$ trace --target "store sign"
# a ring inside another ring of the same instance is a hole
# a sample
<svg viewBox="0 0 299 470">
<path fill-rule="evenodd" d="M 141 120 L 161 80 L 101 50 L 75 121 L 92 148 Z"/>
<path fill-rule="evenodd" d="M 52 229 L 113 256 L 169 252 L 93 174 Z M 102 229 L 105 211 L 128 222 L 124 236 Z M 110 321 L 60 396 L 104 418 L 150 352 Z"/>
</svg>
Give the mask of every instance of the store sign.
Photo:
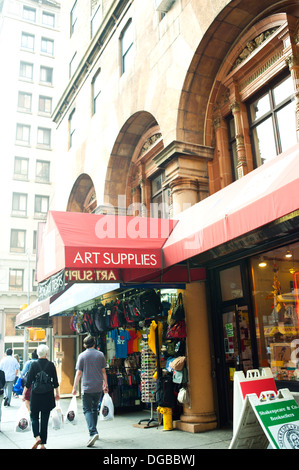
<svg viewBox="0 0 299 470">
<path fill-rule="evenodd" d="M 136 252 L 129 250 L 123 250 L 119 248 L 115 249 L 99 251 L 91 249 L 81 249 L 70 247 L 66 247 L 65 261 L 67 266 L 77 269 L 84 268 L 130 268 L 152 268 L 156 269 L 161 267 L 161 256 L 160 251 L 152 250 L 144 250 Z"/>
<path fill-rule="evenodd" d="M 120 279 L 118 270 L 114 269 L 65 269 L 65 281 L 68 282 L 114 282 Z"/>
<path fill-rule="evenodd" d="M 48 279 L 38 284 L 38 300 L 41 301 L 54 295 L 64 290 L 65 286 L 65 279 L 64 270 L 61 270 L 60 272 L 52 276 Z"/>
</svg>

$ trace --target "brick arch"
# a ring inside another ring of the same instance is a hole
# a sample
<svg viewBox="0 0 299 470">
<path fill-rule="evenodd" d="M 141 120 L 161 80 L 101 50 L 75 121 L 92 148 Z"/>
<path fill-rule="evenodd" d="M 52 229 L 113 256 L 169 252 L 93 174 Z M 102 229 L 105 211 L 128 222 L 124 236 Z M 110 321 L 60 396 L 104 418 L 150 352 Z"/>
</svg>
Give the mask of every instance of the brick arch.
<svg viewBox="0 0 299 470">
<path fill-rule="evenodd" d="M 74 212 L 92 212 L 96 208 L 97 204 L 96 194 L 93 182 L 89 175 L 85 174 L 81 174 L 77 179 L 72 188 L 69 198 L 67 206 L 67 211 Z"/>
<path fill-rule="evenodd" d="M 127 190 L 130 167 L 133 157 L 136 153 L 136 149 L 140 146 L 140 142 L 143 136 L 147 134 L 151 128 L 157 128 L 157 122 L 153 116 L 148 112 L 144 111 L 140 111 L 130 117 L 123 126 L 119 133 L 114 145 L 111 153 L 107 170 L 104 191 L 104 204 L 110 204 L 114 207 L 118 207 L 118 195 L 127 195 Z"/>
<path fill-rule="evenodd" d="M 194 55 L 185 79 L 180 100 L 178 116 L 177 139 L 181 141 L 190 142 L 202 145 L 210 145 L 206 138 L 207 122 L 209 111 L 209 99 L 212 92 L 217 74 L 232 47 L 244 33 L 250 29 L 254 23 L 274 13 L 285 12 L 298 16 L 298 4 L 292 0 L 283 0 L 275 2 L 271 0 L 265 0 L 258 2 L 248 2 L 248 0 L 235 0 L 227 5 L 215 19 L 200 42 L 199 46 Z"/>
</svg>

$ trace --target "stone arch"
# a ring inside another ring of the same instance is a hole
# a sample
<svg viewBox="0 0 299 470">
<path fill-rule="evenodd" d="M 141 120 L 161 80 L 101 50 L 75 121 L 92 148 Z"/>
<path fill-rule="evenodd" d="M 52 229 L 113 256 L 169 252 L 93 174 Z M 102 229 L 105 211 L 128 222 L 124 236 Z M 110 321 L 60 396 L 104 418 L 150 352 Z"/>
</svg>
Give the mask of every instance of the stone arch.
<svg viewBox="0 0 299 470">
<path fill-rule="evenodd" d="M 283 12 L 298 16 L 299 4 L 291 0 L 282 0 L 275 2 L 271 0 L 263 0 L 263 2 L 249 2 L 245 0 L 237 0 L 228 4 L 219 14 L 208 29 L 201 41 L 195 53 L 186 76 L 181 95 L 178 115 L 177 140 L 185 142 L 190 142 L 201 145 L 211 145 L 208 118 L 209 114 L 210 98 L 218 71 L 226 59 L 229 52 L 243 34 L 247 32 L 256 22 L 272 14 Z"/>
<path fill-rule="evenodd" d="M 89 175 L 85 174 L 81 174 L 77 179 L 72 188 L 69 198 L 67 206 L 67 211 L 74 212 L 87 212 L 89 213 L 96 209 L 97 203 L 96 193 L 93 182 Z"/>
<path fill-rule="evenodd" d="M 153 135 L 159 133 L 159 127 L 157 122 L 153 115 L 145 111 L 139 111 L 130 117 L 123 126 L 120 131 L 113 147 L 107 169 L 104 191 L 104 205 L 108 204 L 116 208 L 118 207 L 118 196 L 123 194 L 126 198 L 126 205 L 130 205 L 130 175 L 135 172 L 134 163 L 142 151 L 147 140 Z"/>
</svg>

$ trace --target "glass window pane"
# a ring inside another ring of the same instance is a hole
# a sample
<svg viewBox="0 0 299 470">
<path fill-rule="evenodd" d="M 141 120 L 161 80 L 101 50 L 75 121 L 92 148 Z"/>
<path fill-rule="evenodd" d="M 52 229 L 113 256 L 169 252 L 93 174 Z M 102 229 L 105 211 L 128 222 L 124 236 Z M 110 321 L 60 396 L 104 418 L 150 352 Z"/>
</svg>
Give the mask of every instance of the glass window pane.
<svg viewBox="0 0 299 470">
<path fill-rule="evenodd" d="M 238 265 L 233 267 L 220 271 L 220 279 L 222 302 L 232 300 L 243 297 L 243 292 L 241 274 L 240 266 Z"/>
<path fill-rule="evenodd" d="M 265 121 L 253 129 L 253 135 L 255 150 L 257 161 L 257 165 L 259 166 L 275 156 L 276 156 L 276 151 L 272 119 L 270 118 Z"/>
<path fill-rule="evenodd" d="M 265 115 L 266 113 L 270 111 L 270 102 L 269 95 L 267 92 L 267 94 L 259 98 L 253 103 L 251 104 L 250 109 L 250 113 L 252 122 L 253 122 Z"/>
<path fill-rule="evenodd" d="M 294 94 L 293 81 L 291 76 L 285 80 L 274 88 L 273 90 L 273 94 L 275 105 L 277 105 L 282 102 L 288 98 L 293 94 Z"/>
<path fill-rule="evenodd" d="M 296 134 L 296 113 L 295 102 L 293 101 L 276 113 L 278 126 L 281 145 L 281 150 L 284 151 L 297 143 Z"/>
</svg>

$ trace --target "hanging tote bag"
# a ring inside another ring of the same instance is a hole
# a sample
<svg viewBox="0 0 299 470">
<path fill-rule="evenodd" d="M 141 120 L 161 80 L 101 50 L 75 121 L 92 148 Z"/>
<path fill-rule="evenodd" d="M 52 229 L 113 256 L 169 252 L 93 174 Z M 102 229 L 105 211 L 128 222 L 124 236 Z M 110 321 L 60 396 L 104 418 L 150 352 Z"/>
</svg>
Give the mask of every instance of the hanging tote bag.
<svg viewBox="0 0 299 470">
<path fill-rule="evenodd" d="M 104 393 L 100 409 L 100 420 L 113 420 L 114 418 L 114 405 L 112 399 L 108 393 Z"/>
</svg>

